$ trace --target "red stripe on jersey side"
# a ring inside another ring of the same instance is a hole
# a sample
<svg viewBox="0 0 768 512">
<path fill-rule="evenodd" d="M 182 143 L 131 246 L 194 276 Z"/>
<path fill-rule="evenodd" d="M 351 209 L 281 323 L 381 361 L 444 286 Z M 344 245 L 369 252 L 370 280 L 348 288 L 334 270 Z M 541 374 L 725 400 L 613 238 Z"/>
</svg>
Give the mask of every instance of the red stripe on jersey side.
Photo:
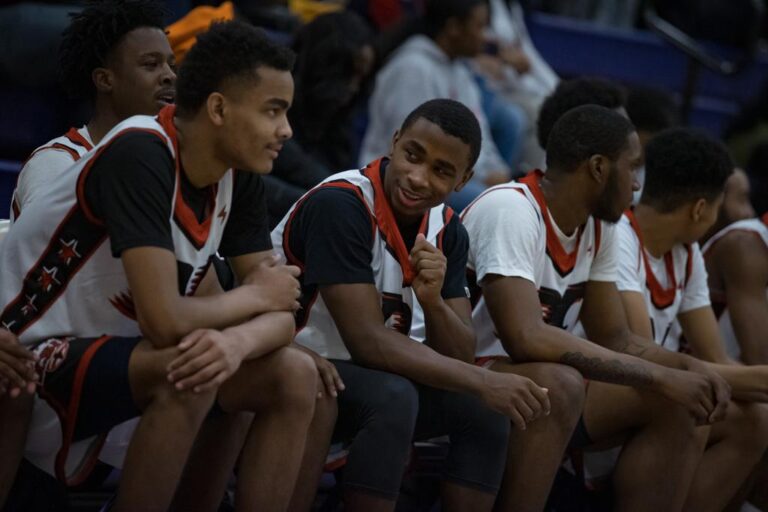
<svg viewBox="0 0 768 512">
<path fill-rule="evenodd" d="M 547 252 L 552 260 L 558 273 L 562 276 L 569 274 L 575 266 L 584 229 L 583 225 L 578 228 L 576 244 L 574 250 L 569 253 L 563 247 L 553 227 L 543 193 L 540 187 L 539 181 L 543 177 L 543 173 L 539 170 L 535 170 L 519 180 L 519 182 L 527 185 L 532 194 L 540 207 L 541 213 L 546 229 L 546 240 Z"/>
<path fill-rule="evenodd" d="M 81 170 L 77 180 L 76 191 L 77 200 L 82 210 L 89 222 L 98 226 L 104 226 L 103 221 L 97 218 L 88 204 L 86 199 L 85 190 L 85 183 L 90 172 L 93 166 L 99 159 L 104 152 L 121 136 L 128 133 L 137 132 L 143 132 L 155 135 L 161 139 L 165 144 L 165 138 L 162 133 L 156 130 L 148 128 L 128 128 L 121 131 L 113 137 L 104 145 L 99 148 L 94 156 L 86 163 L 85 167 Z"/>
<path fill-rule="evenodd" d="M 646 252 L 641 231 L 633 212 L 628 209 L 624 214 L 629 218 L 630 223 L 638 238 L 639 242 L 639 247 L 646 273 L 646 285 L 651 293 L 651 298 L 652 302 L 657 309 L 662 310 L 671 306 L 674 302 L 677 292 L 677 282 L 674 271 L 674 264 L 672 251 L 668 251 L 664 256 L 665 267 L 669 285 L 666 289 L 660 284 L 652 270 Z"/>
<path fill-rule="evenodd" d="M 90 363 L 98 350 L 112 337 L 104 336 L 94 342 L 84 353 L 77 367 L 71 391 L 71 396 L 63 427 L 62 445 L 55 459 L 55 470 L 57 477 L 68 485 L 77 485 L 85 480 L 95 464 L 96 458 L 106 438 L 106 434 L 102 435 L 97 442 L 97 446 L 91 448 L 85 465 L 79 469 L 72 479 L 66 475 L 66 462 L 70 447 L 73 440 L 82 390 Z"/>
<path fill-rule="evenodd" d="M 213 216 L 216 210 L 217 184 L 212 185 L 208 187 L 208 191 L 209 197 L 204 220 L 200 222 L 192 209 L 183 198 L 181 180 L 181 172 L 176 158 L 176 182 L 174 204 L 174 219 L 178 225 L 195 248 L 199 250 L 204 246 L 208 239 L 212 222 Z"/>
<path fill-rule="evenodd" d="M 54 149 L 66 151 L 72 157 L 73 161 L 78 161 L 80 158 L 80 154 L 75 150 L 61 143 L 56 142 L 47 148 L 50 149 Z"/>
<path fill-rule="evenodd" d="M 403 286 L 410 286 L 415 276 L 415 272 L 410 262 L 410 256 L 404 242 L 385 192 L 381 178 L 380 169 L 382 158 L 366 166 L 362 172 L 372 183 L 374 191 L 374 205 L 376 222 L 382 234 L 384 241 L 391 247 L 403 273 Z M 429 211 L 427 211 L 422 218 L 419 231 L 422 232 L 428 221 Z"/>
<path fill-rule="evenodd" d="M 72 143 L 83 147 L 87 151 L 93 150 L 93 145 L 86 139 L 80 133 L 76 128 L 72 127 L 65 135 Z"/>
</svg>

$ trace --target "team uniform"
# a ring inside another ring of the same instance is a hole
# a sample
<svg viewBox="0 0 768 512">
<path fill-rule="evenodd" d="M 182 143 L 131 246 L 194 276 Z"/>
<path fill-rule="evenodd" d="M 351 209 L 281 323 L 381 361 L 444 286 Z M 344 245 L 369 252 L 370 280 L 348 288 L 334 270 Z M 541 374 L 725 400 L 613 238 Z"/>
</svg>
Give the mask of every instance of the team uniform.
<svg viewBox="0 0 768 512">
<path fill-rule="evenodd" d="M 350 356 L 328 310 L 318 292 L 318 286 L 327 284 L 372 283 L 381 295 L 382 311 L 387 326 L 405 335 L 411 335 L 412 326 L 423 325 L 423 314 L 411 287 L 415 275 L 409 261 L 409 253 L 417 234 L 424 234 L 428 242 L 445 252 L 449 260 L 443 295 L 445 299 L 466 296 L 466 281 L 461 270 L 466 254 L 466 235 L 456 215 L 449 207 L 442 205 L 432 208 L 410 233 L 402 233 L 398 227 L 383 191 L 382 176 L 388 160 L 382 159 L 363 169 L 347 171 L 331 176 L 299 200 L 272 233 L 272 244 L 281 250 L 288 263 L 302 268 L 302 306 L 297 319 L 298 330 L 296 341 L 326 358 L 348 360 Z M 423 341 L 423 329 L 417 329 L 414 338 Z"/>
<path fill-rule="evenodd" d="M 86 126 L 79 128 L 72 127 L 65 135 L 53 139 L 34 150 L 25 162 L 19 175 L 16 188 L 13 193 L 10 216 L 12 222 L 21 214 L 21 209 L 34 200 L 47 197 L 49 183 L 60 173 L 84 156 L 94 145 Z"/>
<path fill-rule="evenodd" d="M 0 305 L 0 322 L 38 355 L 37 370 L 42 380 L 24 455 L 32 462 L 70 485 L 85 479 L 101 450 L 104 461 L 119 466 L 127 439 L 124 431 L 102 451 L 109 429 L 139 415 L 132 398 L 128 378 L 128 360 L 141 335 L 120 255 L 127 249 L 151 246 L 173 251 L 177 262 L 179 294 L 193 296 L 218 249 L 227 257 L 270 249 L 262 183 L 256 175 L 229 170 L 219 182 L 202 190 L 193 187 L 180 167 L 172 107 L 167 107 L 157 117 L 135 116 L 116 125 L 96 148 L 50 182 L 45 200 L 31 202 L 4 239 L 0 256 Z"/>
<path fill-rule="evenodd" d="M 333 441 L 351 445 L 345 469 L 344 486 L 391 499 L 396 499 L 414 439 L 427 439 L 448 434 L 452 442 L 445 465 L 445 478 L 494 492 L 498 490 L 504 466 L 504 453 L 498 449 L 508 438 L 509 420 L 485 407 L 476 397 L 420 385 L 396 374 L 363 367 L 355 364 L 319 291 L 321 286 L 343 284 L 372 284 L 378 292 L 385 326 L 411 338 L 414 343 L 423 342 L 425 337 L 424 314 L 411 286 L 416 276 L 408 257 L 419 233 L 446 255 L 447 267 L 441 294 L 444 299 L 467 298 L 465 271 L 468 239 L 457 215 L 448 206 L 440 205 L 427 210 L 421 221 L 409 226 L 398 226 L 384 190 L 384 178 L 389 161 L 384 157 L 361 170 L 351 170 L 331 176 L 300 199 L 272 233 L 272 241 L 289 262 L 301 268 L 302 305 L 297 318 L 297 342 L 330 359 L 336 367 L 346 387 L 337 400 L 339 410 Z"/>
<path fill-rule="evenodd" d="M 710 307 L 710 302 L 706 271 L 703 258 L 698 244 L 679 244 L 674 247 L 661 258 L 655 258 L 646 251 L 643 244 L 641 232 L 632 212 L 628 211 L 622 218 L 618 226 L 619 250 L 620 254 L 617 287 L 620 292 L 637 292 L 643 294 L 650 319 L 654 341 L 659 345 L 671 351 L 679 351 L 681 347 L 681 328 L 677 321 L 678 315 L 701 308 Z"/>
<path fill-rule="evenodd" d="M 714 288 L 710 290 L 713 308 L 718 318 L 720 329 L 728 355 L 736 360 L 740 359 L 740 346 L 732 324 L 730 314 L 728 310 L 724 290 Z M 705 259 L 716 243 L 730 233 L 739 231 L 752 233 L 756 236 L 768 247 L 768 213 L 761 218 L 748 219 L 733 223 L 721 230 L 706 242 L 702 248 Z"/>
<path fill-rule="evenodd" d="M 461 215 L 470 239 L 468 270 L 472 281 L 479 283 L 489 274 L 526 279 L 535 284 L 538 291 L 544 321 L 550 325 L 573 332 L 576 328 L 587 281 L 615 281 L 617 260 L 615 227 L 591 217 L 570 236 L 562 233 L 551 217 L 539 184 L 543 172 L 534 171 L 521 179 L 489 189 L 468 206 Z M 479 287 L 471 286 L 473 293 L 473 322 L 477 336 L 477 356 L 480 361 L 508 356 L 499 339 Z"/>
</svg>

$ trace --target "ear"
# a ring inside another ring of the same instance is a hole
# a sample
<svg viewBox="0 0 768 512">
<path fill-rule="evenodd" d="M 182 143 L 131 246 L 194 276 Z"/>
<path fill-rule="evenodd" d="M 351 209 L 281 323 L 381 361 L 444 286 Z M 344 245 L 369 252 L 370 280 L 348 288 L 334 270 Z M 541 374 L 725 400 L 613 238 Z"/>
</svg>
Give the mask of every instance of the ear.
<svg viewBox="0 0 768 512">
<path fill-rule="evenodd" d="M 590 157 L 587 162 L 589 173 L 592 178 L 597 182 L 604 185 L 608 180 L 610 172 L 610 166 L 606 157 L 598 154 Z"/>
<path fill-rule="evenodd" d="M 216 126 L 221 126 L 224 124 L 227 110 L 226 100 L 221 93 L 215 92 L 210 94 L 206 102 L 206 108 L 209 119 Z"/>
<path fill-rule="evenodd" d="M 693 203 L 691 209 L 691 217 L 693 221 L 698 222 L 703 216 L 706 208 L 708 204 L 707 200 L 703 198 L 700 198 Z"/>
<path fill-rule="evenodd" d="M 461 180 L 456 186 L 454 189 L 455 192 L 459 192 L 473 176 L 474 174 L 474 168 L 470 168 L 465 171 L 464 175 Z"/>
<path fill-rule="evenodd" d="M 398 141 L 400 137 L 400 132 L 398 129 L 394 134 L 392 140 L 389 153 L 390 159 L 393 155 L 395 146 Z"/>
<path fill-rule="evenodd" d="M 106 68 L 99 67 L 94 69 L 91 75 L 93 83 L 98 93 L 111 93 L 113 86 L 114 76 L 112 71 Z"/>
</svg>

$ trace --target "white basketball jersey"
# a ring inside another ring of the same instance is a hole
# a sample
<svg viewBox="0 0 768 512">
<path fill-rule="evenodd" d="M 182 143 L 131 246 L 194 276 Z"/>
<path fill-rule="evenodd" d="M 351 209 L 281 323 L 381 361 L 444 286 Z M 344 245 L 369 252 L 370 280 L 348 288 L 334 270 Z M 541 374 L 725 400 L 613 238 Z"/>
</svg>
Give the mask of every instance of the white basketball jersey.
<svg viewBox="0 0 768 512">
<path fill-rule="evenodd" d="M 720 329 L 728 355 L 736 360 L 740 359 L 741 350 L 734 329 L 727 306 L 725 290 L 711 288 L 712 306 L 718 318 Z M 727 226 L 710 238 L 702 248 L 705 258 L 716 243 L 731 232 L 744 231 L 753 233 L 761 239 L 768 249 L 768 213 L 761 218 L 756 218 L 738 221 Z"/>
<path fill-rule="evenodd" d="M 91 211 L 84 194 L 84 182 L 93 165 L 116 138 L 125 133 L 139 131 L 155 135 L 166 144 L 175 162 L 174 198 L 169 220 L 179 275 L 179 292 L 186 295 L 194 294 L 220 244 L 232 202 L 233 174 L 231 170 L 211 189 L 213 207 L 205 220 L 200 222 L 182 197 L 176 131 L 173 122 L 173 107 L 166 107 L 157 117 L 135 116 L 120 123 L 109 132 L 97 147 L 51 183 L 47 201 L 37 201 L 26 209 L 3 240 L 0 256 L 0 302 L 3 308 L 0 317 L 3 326 L 17 335 L 24 346 L 31 348 L 50 338 L 72 337 L 98 337 L 105 334 L 124 337 L 141 336 L 121 259 L 112 256 L 106 227 Z M 67 438 L 63 444 L 60 421 L 55 412 L 44 400 L 38 398 L 28 439 L 26 457 L 41 468 L 68 482 L 76 481 L 81 471 L 89 466 L 82 459 L 96 457 L 106 435 L 70 444 Z M 69 450 L 64 464 L 55 461 L 60 450 Z"/>
<path fill-rule="evenodd" d="M 479 196 L 462 214 L 463 221 L 470 234 L 471 244 L 473 237 L 472 223 L 483 223 L 482 218 L 473 219 L 478 205 L 497 194 L 506 195 L 509 201 L 517 201 L 520 195 L 527 200 L 527 207 L 535 211 L 538 224 L 535 246 L 529 252 L 533 254 L 534 282 L 538 290 L 543 319 L 548 324 L 571 331 L 577 324 L 587 282 L 590 278 L 594 260 L 601 249 L 601 239 L 606 229 L 604 223 L 591 217 L 578 229 L 573 247 L 568 250 L 563 246 L 550 215 L 539 182 L 543 173 L 536 171 L 517 181 L 491 188 Z M 474 282 L 475 264 L 470 250 L 469 278 L 473 301 L 473 322 L 477 338 L 477 357 L 502 356 L 507 355 L 498 337 L 492 320 L 479 288 Z M 514 230 L 516 219 L 510 219 L 504 228 Z"/>
<path fill-rule="evenodd" d="M 380 293 L 382 310 L 387 326 L 419 341 L 423 341 L 423 332 L 411 333 L 412 326 L 424 325 L 422 310 L 410 286 L 416 275 L 409 261 L 409 253 L 403 240 L 384 192 L 380 171 L 382 160 L 378 160 L 361 170 L 352 170 L 339 173 L 329 177 L 302 197 L 292 208 L 272 233 L 273 246 L 292 264 L 304 269 L 304 264 L 290 250 L 289 235 L 294 217 L 301 204 L 316 191 L 325 188 L 339 188 L 353 191 L 369 213 L 373 232 L 372 257 L 372 267 L 376 288 Z M 303 287 L 302 307 L 297 318 L 297 332 L 296 341 L 326 358 L 347 360 L 351 358 L 332 317 L 316 287 Z M 424 215 L 418 232 L 424 234 L 427 241 L 442 250 L 443 231 L 453 217 L 453 210 L 443 204 L 431 209 Z"/>
<path fill-rule="evenodd" d="M 37 155 L 43 152 L 54 151 L 61 153 L 71 158 L 72 163 L 77 161 L 93 148 L 93 143 L 87 129 L 84 125 L 81 129 L 72 128 L 64 135 L 51 140 L 34 150 L 27 159 L 27 162 Z M 16 191 L 14 190 L 11 206 L 10 218 L 12 222 L 19 216 L 21 210 Z M 26 161 L 21 171 L 22 175 L 25 171 Z"/>
</svg>

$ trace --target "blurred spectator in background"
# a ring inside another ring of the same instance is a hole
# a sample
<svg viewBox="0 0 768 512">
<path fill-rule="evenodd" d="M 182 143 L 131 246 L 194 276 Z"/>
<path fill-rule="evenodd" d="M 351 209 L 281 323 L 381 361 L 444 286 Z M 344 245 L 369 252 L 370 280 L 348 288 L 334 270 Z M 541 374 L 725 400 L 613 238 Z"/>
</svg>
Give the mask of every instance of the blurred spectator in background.
<svg viewBox="0 0 768 512">
<path fill-rule="evenodd" d="M 358 102 L 374 63 L 374 53 L 370 42 L 372 35 L 364 21 L 353 12 L 341 11 L 320 16 L 300 30 L 293 45 L 298 57 L 294 70 L 295 90 L 294 103 L 288 114 L 294 134 L 284 145 L 270 175 L 264 177 L 269 199 L 270 221 L 275 225 L 294 203 L 308 190 L 337 170 L 356 167 L 353 118 Z"/>
</svg>

